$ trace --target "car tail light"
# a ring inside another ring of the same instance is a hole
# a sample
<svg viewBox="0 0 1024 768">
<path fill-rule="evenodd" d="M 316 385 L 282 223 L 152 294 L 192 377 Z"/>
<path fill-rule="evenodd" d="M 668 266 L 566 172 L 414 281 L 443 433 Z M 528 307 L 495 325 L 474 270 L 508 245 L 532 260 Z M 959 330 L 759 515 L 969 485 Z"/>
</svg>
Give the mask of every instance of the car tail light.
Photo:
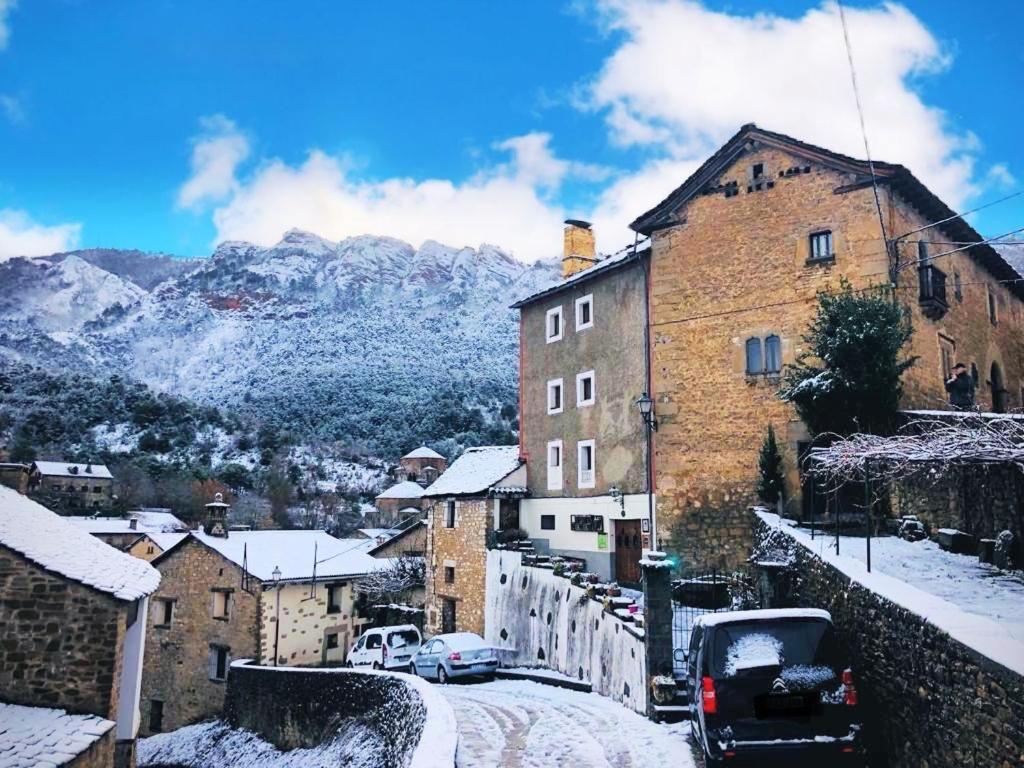
<svg viewBox="0 0 1024 768">
<path fill-rule="evenodd" d="M 454 651 L 449 654 L 449 660 L 456 661 L 461 660 L 461 655 L 459 651 Z"/>
<path fill-rule="evenodd" d="M 717 714 L 717 700 L 713 678 L 705 675 L 702 679 L 701 693 L 702 707 L 704 714 Z"/>
<path fill-rule="evenodd" d="M 851 669 L 845 669 L 842 674 L 842 679 L 844 694 L 844 704 L 848 706 L 856 706 L 858 703 L 858 696 L 854 681 L 853 674 Z"/>
</svg>

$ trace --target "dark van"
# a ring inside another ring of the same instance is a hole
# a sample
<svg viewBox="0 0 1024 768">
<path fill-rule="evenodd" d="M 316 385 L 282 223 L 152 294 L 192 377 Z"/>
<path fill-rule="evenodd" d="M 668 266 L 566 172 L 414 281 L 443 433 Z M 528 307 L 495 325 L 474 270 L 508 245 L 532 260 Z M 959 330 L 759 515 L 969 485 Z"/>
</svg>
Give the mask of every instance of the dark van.
<svg viewBox="0 0 1024 768">
<path fill-rule="evenodd" d="M 779 609 L 712 613 L 699 616 L 692 631 L 687 658 L 687 686 L 691 704 L 691 725 L 695 739 L 703 748 L 707 767 L 752 765 L 864 766 L 860 719 L 854 675 L 841 658 L 829 612 L 812 609 Z"/>
</svg>

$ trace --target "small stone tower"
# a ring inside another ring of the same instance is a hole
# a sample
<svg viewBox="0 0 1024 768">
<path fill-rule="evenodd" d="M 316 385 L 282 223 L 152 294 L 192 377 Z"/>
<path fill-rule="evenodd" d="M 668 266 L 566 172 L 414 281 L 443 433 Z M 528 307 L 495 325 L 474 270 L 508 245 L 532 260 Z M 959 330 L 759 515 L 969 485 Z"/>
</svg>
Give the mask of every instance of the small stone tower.
<svg viewBox="0 0 1024 768">
<path fill-rule="evenodd" d="M 212 536 L 226 538 L 228 537 L 228 525 L 226 516 L 229 505 L 223 501 L 223 495 L 217 492 L 213 501 L 205 505 L 206 512 L 204 522 L 204 531 L 207 535 Z"/>
</svg>

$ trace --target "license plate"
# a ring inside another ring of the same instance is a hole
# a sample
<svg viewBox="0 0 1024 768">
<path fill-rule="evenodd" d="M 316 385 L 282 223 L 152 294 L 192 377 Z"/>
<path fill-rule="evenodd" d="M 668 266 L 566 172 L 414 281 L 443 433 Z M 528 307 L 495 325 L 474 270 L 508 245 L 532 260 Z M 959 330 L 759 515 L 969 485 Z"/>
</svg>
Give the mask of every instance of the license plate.
<svg viewBox="0 0 1024 768">
<path fill-rule="evenodd" d="M 814 699 L 808 696 L 797 694 L 767 694 L 755 698 L 755 713 L 758 718 L 783 717 L 793 717 L 808 716 L 814 713 Z"/>
</svg>

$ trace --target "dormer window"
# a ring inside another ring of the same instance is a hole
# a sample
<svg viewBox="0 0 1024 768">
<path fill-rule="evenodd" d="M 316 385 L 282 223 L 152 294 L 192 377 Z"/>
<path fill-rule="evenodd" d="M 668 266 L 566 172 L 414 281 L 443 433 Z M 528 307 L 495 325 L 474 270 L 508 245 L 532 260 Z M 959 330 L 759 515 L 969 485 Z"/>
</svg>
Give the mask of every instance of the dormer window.
<svg viewBox="0 0 1024 768">
<path fill-rule="evenodd" d="M 547 344 L 561 340 L 563 336 L 563 316 L 562 307 L 558 306 L 547 311 L 546 316 L 546 338 Z"/>
</svg>

